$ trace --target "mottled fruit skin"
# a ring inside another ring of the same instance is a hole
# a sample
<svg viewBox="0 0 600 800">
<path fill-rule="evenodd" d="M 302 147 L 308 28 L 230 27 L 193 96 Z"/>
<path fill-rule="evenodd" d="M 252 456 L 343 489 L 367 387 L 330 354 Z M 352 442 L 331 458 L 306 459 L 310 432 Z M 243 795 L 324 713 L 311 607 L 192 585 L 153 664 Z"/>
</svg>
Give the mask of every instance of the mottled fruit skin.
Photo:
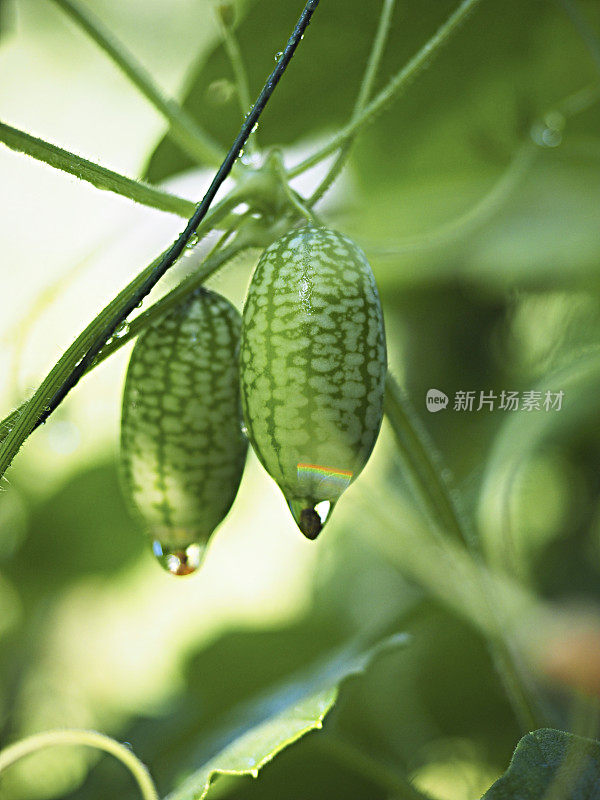
<svg viewBox="0 0 600 800">
<path fill-rule="evenodd" d="M 187 302 L 140 335 L 131 355 L 124 390 L 121 430 L 121 468 L 126 492 L 143 517 L 151 535 L 168 552 L 172 550 L 184 551 L 191 543 L 205 543 L 229 511 L 238 489 L 246 459 L 247 442 L 241 431 L 239 376 L 237 365 L 241 319 L 236 309 L 221 295 L 203 289 Z"/>
<path fill-rule="evenodd" d="M 262 464 L 279 485 L 302 532 L 314 539 L 340 495 L 363 469 L 374 446 L 381 425 L 387 360 L 383 316 L 374 276 L 362 250 L 345 235 L 326 229 L 309 226 L 291 231 L 267 248 L 259 260 L 249 288 L 244 310 L 240 354 L 242 405 L 249 438 Z"/>
</svg>

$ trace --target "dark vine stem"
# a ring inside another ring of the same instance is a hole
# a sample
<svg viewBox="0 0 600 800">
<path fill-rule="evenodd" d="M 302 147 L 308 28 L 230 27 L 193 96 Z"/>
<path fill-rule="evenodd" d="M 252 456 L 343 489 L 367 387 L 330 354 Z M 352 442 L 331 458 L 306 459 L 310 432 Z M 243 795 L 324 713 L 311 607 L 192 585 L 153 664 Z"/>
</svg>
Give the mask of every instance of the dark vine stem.
<svg viewBox="0 0 600 800">
<path fill-rule="evenodd" d="M 267 80 L 257 100 L 242 125 L 239 133 L 217 172 L 211 184 L 182 232 L 175 241 L 158 260 L 152 272 L 132 294 L 122 309 L 101 332 L 87 352 L 60 389 L 51 399 L 48 409 L 38 423 L 46 419 L 76 384 L 118 327 L 126 320 L 129 315 L 144 299 L 184 251 L 199 225 L 206 215 L 219 189 L 229 174 L 281 77 L 285 71 L 311 18 L 319 0 L 308 1 L 277 65 Z"/>
<path fill-rule="evenodd" d="M 50 416 L 93 364 L 102 349 L 132 312 L 138 306 L 185 250 L 200 224 L 204 220 L 219 189 L 229 174 L 293 56 L 320 0 L 308 0 L 276 66 L 267 79 L 255 103 L 245 119 L 237 136 L 216 174 L 208 190 L 197 206 L 183 231 L 169 248 L 163 252 L 143 274 L 139 282 L 135 281 L 132 289 L 118 306 L 115 312 L 92 340 L 85 354 L 69 373 L 56 392 L 44 404 L 40 412 L 37 403 L 27 408 L 17 419 L 15 425 L 4 441 L 0 450 L 0 475 L 4 473 L 21 445 L 30 434 Z"/>
</svg>

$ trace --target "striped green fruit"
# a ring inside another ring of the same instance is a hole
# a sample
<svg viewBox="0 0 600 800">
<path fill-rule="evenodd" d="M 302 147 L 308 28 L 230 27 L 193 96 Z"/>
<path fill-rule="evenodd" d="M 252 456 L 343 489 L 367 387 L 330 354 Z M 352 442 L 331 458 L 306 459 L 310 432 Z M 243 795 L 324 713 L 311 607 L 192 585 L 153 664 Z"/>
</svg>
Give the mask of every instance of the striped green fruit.
<svg viewBox="0 0 600 800">
<path fill-rule="evenodd" d="M 236 309 L 221 295 L 202 289 L 184 304 L 140 335 L 132 353 L 125 382 L 121 428 L 121 469 L 126 493 L 141 515 L 154 541 L 153 549 L 161 564 L 173 574 L 187 574 L 198 568 L 207 540 L 229 511 L 238 489 L 246 459 L 247 441 L 241 430 L 238 354 L 241 319 Z"/>
<path fill-rule="evenodd" d="M 288 233 L 264 250 L 251 280 L 244 309 L 240 355 L 242 406 L 249 438 L 263 466 L 280 486 L 300 530 L 310 539 L 317 537 L 341 494 L 363 469 L 375 444 L 382 420 L 384 386 L 387 362 L 383 317 L 374 276 L 363 252 L 351 239 L 337 232 L 310 225 Z"/>
</svg>

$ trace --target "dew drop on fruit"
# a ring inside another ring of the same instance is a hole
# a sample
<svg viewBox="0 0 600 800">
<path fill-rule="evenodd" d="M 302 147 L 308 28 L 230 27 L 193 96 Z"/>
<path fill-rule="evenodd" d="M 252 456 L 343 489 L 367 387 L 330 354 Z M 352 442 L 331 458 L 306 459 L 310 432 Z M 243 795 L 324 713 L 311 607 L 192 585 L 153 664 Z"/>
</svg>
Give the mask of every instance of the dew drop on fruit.
<svg viewBox="0 0 600 800">
<path fill-rule="evenodd" d="M 172 548 L 162 544 L 159 540 L 154 540 L 152 547 L 153 553 L 164 570 L 175 576 L 189 575 L 197 571 L 202 564 L 204 552 L 204 547 L 197 543 L 193 543 L 184 548 Z"/>
<path fill-rule="evenodd" d="M 333 511 L 334 504 L 328 500 L 324 500 L 312 504 L 308 501 L 304 499 L 294 499 L 290 500 L 286 498 L 288 505 L 296 523 L 301 531 L 307 538 L 312 540 L 316 539 Z"/>
</svg>

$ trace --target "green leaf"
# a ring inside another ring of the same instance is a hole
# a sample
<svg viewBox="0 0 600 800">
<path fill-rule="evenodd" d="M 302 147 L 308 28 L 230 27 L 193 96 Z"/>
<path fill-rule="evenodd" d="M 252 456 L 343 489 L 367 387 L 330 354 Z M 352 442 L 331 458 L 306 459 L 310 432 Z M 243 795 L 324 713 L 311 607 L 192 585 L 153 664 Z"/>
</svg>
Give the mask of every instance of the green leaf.
<svg viewBox="0 0 600 800">
<path fill-rule="evenodd" d="M 251 775 L 256 777 L 260 768 L 269 762 L 282 750 L 310 731 L 321 728 L 324 718 L 336 701 L 340 683 L 349 676 L 362 673 L 376 656 L 393 648 L 406 644 L 408 636 L 400 634 L 385 639 L 374 646 L 366 649 L 355 644 L 337 650 L 305 672 L 250 704 L 245 704 L 234 711 L 227 725 L 215 739 L 215 754 L 177 789 L 169 795 L 166 800 L 201 800 L 205 797 L 214 778 L 219 775 Z"/>
<path fill-rule="evenodd" d="M 565 800 L 598 800 L 600 796 L 600 742 L 553 729 L 541 729 L 528 734 L 519 741 L 507 771 L 485 794 L 481 800 L 539 800 L 543 797 Z"/>
</svg>

